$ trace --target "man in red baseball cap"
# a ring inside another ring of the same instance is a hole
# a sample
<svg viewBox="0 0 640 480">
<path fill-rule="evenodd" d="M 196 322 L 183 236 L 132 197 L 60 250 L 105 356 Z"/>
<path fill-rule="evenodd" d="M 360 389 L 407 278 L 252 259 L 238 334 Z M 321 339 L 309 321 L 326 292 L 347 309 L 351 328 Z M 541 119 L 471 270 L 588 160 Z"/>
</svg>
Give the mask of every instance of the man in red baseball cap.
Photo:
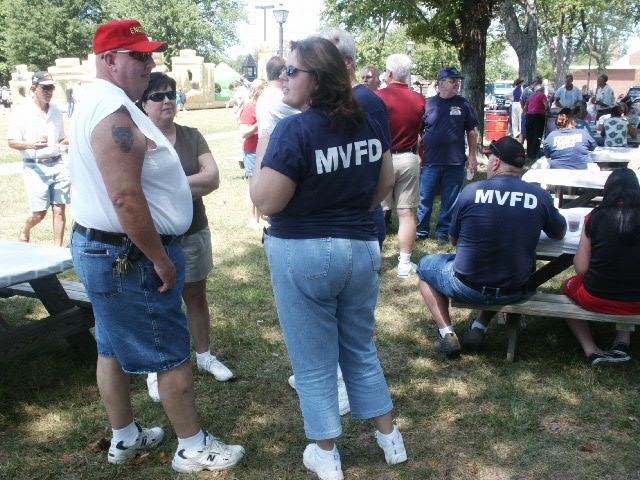
<svg viewBox="0 0 640 480">
<path fill-rule="evenodd" d="M 135 456 L 138 451 L 155 447 L 163 440 L 164 431 L 161 427 L 144 428 L 134 421 L 129 390 L 129 374 L 158 373 L 160 399 L 178 438 L 178 447 L 171 466 L 178 472 L 226 469 L 236 464 L 245 454 L 240 445 L 227 445 L 200 428 L 194 401 L 188 323 L 181 306 L 185 267 L 180 238 L 192 222 L 192 201 L 190 188 L 176 152 L 167 138 L 135 104 L 148 85 L 150 74 L 155 65 L 151 52 L 167 49 L 167 43 L 150 41 L 137 20 L 114 20 L 98 27 L 94 37 L 96 80 L 86 91 L 76 111 L 71 133 L 70 171 L 75 194 L 73 207 L 76 221 L 72 238 L 72 253 L 75 267 L 93 304 L 98 348 L 97 382 L 113 431 L 107 462 L 117 464 Z"/>
</svg>

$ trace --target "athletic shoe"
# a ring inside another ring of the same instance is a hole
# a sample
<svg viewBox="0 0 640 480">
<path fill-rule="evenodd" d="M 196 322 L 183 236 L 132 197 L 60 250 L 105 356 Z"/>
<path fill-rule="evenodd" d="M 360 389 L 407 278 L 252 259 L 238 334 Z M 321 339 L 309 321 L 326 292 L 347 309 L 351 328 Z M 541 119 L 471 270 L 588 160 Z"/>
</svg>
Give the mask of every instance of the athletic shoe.
<svg viewBox="0 0 640 480">
<path fill-rule="evenodd" d="M 411 261 L 406 263 L 399 263 L 397 273 L 398 278 L 407 278 L 411 275 L 416 273 L 417 269 L 417 265 Z"/>
<path fill-rule="evenodd" d="M 343 480 L 344 476 L 341 467 L 340 455 L 337 451 L 333 454 L 333 458 L 328 460 L 323 458 L 320 458 L 317 451 L 319 448 L 314 442 L 305 448 L 303 455 L 303 462 L 306 468 L 315 473 L 320 480 Z"/>
<path fill-rule="evenodd" d="M 217 438 L 204 431 L 205 441 L 203 445 L 197 449 L 188 450 L 182 449 L 178 449 L 175 454 L 172 463 L 172 468 L 179 473 L 195 472 L 205 470 L 215 471 L 227 469 L 235 465 L 244 456 L 245 452 L 244 447 L 237 445 L 227 445 Z"/>
<path fill-rule="evenodd" d="M 608 352 L 611 353 L 620 355 L 625 356 L 630 356 L 629 349 L 629 345 L 624 343 L 616 343 L 609 348 Z"/>
<path fill-rule="evenodd" d="M 349 405 L 348 395 L 346 391 L 346 387 L 342 378 L 338 378 L 338 384 L 337 382 L 338 390 L 338 395 L 339 411 L 341 416 L 345 415 L 350 412 L 350 403 Z M 295 376 L 291 375 L 288 379 L 288 384 L 296 391 L 296 385 Z"/>
<path fill-rule="evenodd" d="M 486 332 L 486 331 L 476 327 L 468 330 L 463 337 L 462 342 L 462 347 L 466 350 L 472 351 L 476 351 L 480 349 L 482 345 Z"/>
<path fill-rule="evenodd" d="M 393 440 L 387 440 L 382 438 L 382 434 L 376 430 L 375 434 L 377 442 L 384 452 L 385 460 L 388 465 L 393 465 L 407 461 L 407 455 L 402 436 L 396 425 L 394 428 L 394 432 L 395 436 Z"/>
<path fill-rule="evenodd" d="M 234 375 L 230 369 L 225 366 L 222 362 L 218 360 L 216 356 L 212 355 L 208 355 L 206 359 L 202 362 L 198 360 L 197 364 L 199 370 L 207 372 L 213 374 L 217 381 L 226 381 L 231 379 Z"/>
<path fill-rule="evenodd" d="M 610 352 L 606 352 L 602 354 L 598 353 L 594 353 L 588 356 L 588 361 L 594 366 L 600 364 L 620 363 L 622 362 L 629 361 L 630 357 L 627 355 L 620 355 Z"/>
<path fill-rule="evenodd" d="M 160 402 L 160 398 L 159 394 L 157 373 L 151 373 L 147 375 L 146 384 L 147 382 L 148 393 L 151 399 L 155 402 Z"/>
<path fill-rule="evenodd" d="M 435 350 L 445 354 L 449 358 L 454 358 L 459 357 L 461 353 L 461 349 L 458 337 L 455 333 L 448 333 L 443 337 L 439 337 L 433 344 Z"/>
<path fill-rule="evenodd" d="M 160 444 L 164 437 L 165 433 L 163 429 L 159 427 L 148 428 L 143 428 L 136 422 L 135 424 L 139 432 L 136 439 L 133 443 L 128 445 L 121 441 L 116 444 L 112 441 L 108 453 L 108 463 L 113 464 L 117 464 L 122 463 L 134 457 L 140 451 L 154 448 Z"/>
</svg>

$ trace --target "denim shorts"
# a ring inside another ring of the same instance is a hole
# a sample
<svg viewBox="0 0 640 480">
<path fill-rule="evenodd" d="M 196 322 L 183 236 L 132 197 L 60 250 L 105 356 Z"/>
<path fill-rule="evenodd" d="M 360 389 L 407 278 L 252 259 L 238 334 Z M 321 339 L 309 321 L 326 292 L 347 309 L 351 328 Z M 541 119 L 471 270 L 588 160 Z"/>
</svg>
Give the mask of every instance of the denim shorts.
<svg viewBox="0 0 640 480">
<path fill-rule="evenodd" d="M 49 163 L 24 163 L 23 168 L 23 176 L 28 198 L 29 207 L 32 212 L 36 212 L 47 211 L 51 205 L 62 205 L 70 203 L 70 177 L 65 163 L 61 161 L 56 161 Z"/>
<path fill-rule="evenodd" d="M 393 406 L 373 337 L 375 322 L 374 312 L 378 297 L 381 257 L 378 242 L 335 238 L 297 239 L 283 239 L 265 235 L 265 247 L 268 257 L 279 318 L 295 376 L 307 437 L 314 440 L 330 439 L 340 435 L 342 428 L 338 405 L 337 378 L 337 364 L 341 367 L 353 418 L 363 419 L 376 417 L 388 413 Z"/>
<path fill-rule="evenodd" d="M 182 238 L 182 245 L 186 263 L 185 274 L 185 283 L 190 283 L 205 280 L 213 268 L 213 262 L 211 236 L 209 225 L 199 231 Z"/>
<path fill-rule="evenodd" d="M 433 254 L 425 256 L 420 260 L 417 271 L 419 278 L 427 283 L 439 292 L 449 298 L 465 303 L 491 305 L 494 304 L 507 304 L 515 302 L 524 297 L 525 293 L 513 293 L 505 295 L 500 293 L 499 289 L 490 289 L 489 292 L 484 294 L 464 284 L 456 277 L 453 267 L 455 256 L 454 254 Z"/>
<path fill-rule="evenodd" d="M 254 173 L 255 169 L 256 157 L 256 153 L 249 152 L 243 149 L 243 160 L 245 168 L 245 172 L 247 177 L 252 177 Z"/>
<path fill-rule="evenodd" d="M 95 330 L 99 356 L 117 358 L 125 372 L 140 374 L 170 370 L 190 359 L 190 340 L 187 320 L 182 308 L 181 296 L 184 280 L 185 263 L 182 248 L 178 242 L 166 247 L 169 256 L 176 266 L 177 283 L 170 291 L 162 293 L 157 290 L 163 284 L 155 271 L 152 262 L 145 257 L 136 262 L 132 270 L 125 274 L 114 274 L 112 265 L 122 248 L 89 240 L 74 230 L 71 243 L 71 251 L 75 270 L 83 283 L 87 294 L 92 303 L 96 326 Z"/>
</svg>

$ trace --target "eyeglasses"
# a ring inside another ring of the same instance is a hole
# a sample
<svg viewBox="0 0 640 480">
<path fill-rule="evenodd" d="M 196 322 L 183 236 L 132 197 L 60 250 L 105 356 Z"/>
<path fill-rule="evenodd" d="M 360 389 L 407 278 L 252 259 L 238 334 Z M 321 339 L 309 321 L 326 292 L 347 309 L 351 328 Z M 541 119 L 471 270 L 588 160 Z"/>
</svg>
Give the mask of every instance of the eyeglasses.
<svg viewBox="0 0 640 480">
<path fill-rule="evenodd" d="M 164 101 L 165 97 L 170 100 L 175 100 L 176 98 L 176 92 L 174 91 L 167 91 L 163 92 L 156 92 L 148 96 L 147 99 L 152 101 L 155 102 L 159 102 Z"/>
<path fill-rule="evenodd" d="M 115 50 L 112 52 L 119 53 L 128 53 L 130 57 L 138 61 L 142 62 L 146 62 L 153 57 L 151 52 L 141 52 L 123 49 L 124 50 Z"/>
<path fill-rule="evenodd" d="M 453 84 L 461 83 L 462 81 L 462 79 L 458 78 L 448 78 L 447 81 L 448 83 Z"/>
<path fill-rule="evenodd" d="M 55 89 L 55 85 L 40 85 L 43 91 L 47 92 L 52 91 Z"/>
<path fill-rule="evenodd" d="M 290 77 L 294 76 L 297 72 L 301 71 L 307 73 L 314 73 L 313 71 L 305 70 L 292 66 L 283 66 L 281 72 L 281 73 L 285 74 L 289 77 Z"/>
</svg>

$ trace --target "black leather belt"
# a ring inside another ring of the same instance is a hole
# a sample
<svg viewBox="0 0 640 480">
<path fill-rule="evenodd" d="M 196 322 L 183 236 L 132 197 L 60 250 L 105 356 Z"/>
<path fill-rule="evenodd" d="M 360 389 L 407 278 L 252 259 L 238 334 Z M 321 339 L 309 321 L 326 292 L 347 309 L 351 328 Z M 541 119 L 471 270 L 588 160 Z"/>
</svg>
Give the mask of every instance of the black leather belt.
<svg viewBox="0 0 640 480">
<path fill-rule="evenodd" d="M 454 274 L 458 280 L 466 286 L 484 295 L 508 295 L 518 293 L 526 293 L 526 286 L 514 287 L 494 287 L 483 285 L 473 282 L 466 279 L 461 275 L 456 272 Z"/>
<path fill-rule="evenodd" d="M 58 156 L 39 158 L 27 158 L 23 159 L 23 162 L 28 163 L 50 163 L 59 161 L 62 159 L 61 155 L 56 155 Z"/>
<path fill-rule="evenodd" d="M 404 150 L 392 150 L 392 154 L 412 153 L 416 154 L 417 152 L 417 145 L 414 145 L 412 148 Z"/>
<path fill-rule="evenodd" d="M 107 232 L 95 229 L 89 229 L 77 223 L 74 223 L 73 230 L 86 237 L 90 241 L 95 241 L 119 247 L 123 245 L 123 240 L 129 237 L 126 234 L 122 233 Z M 179 240 L 184 236 L 168 235 L 160 235 L 161 240 L 163 245 L 167 246 Z"/>
</svg>

